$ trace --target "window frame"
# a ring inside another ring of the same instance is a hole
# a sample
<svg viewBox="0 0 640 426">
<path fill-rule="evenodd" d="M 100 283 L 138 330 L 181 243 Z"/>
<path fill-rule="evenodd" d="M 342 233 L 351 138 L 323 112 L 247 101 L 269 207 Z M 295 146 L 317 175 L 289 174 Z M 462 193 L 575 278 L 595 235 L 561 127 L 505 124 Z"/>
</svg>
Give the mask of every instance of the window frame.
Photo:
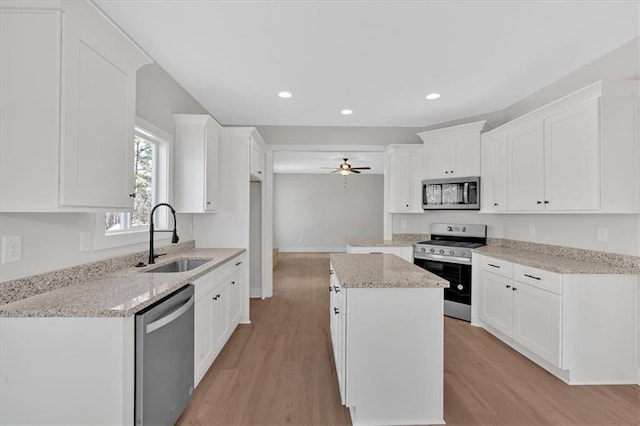
<svg viewBox="0 0 640 426">
<path fill-rule="evenodd" d="M 159 202 L 169 202 L 171 194 L 171 163 L 173 151 L 173 136 L 149 122 L 136 116 L 135 133 L 142 135 L 147 139 L 155 143 L 155 153 L 157 157 L 153 173 L 153 180 L 156 187 L 155 196 L 152 200 L 152 206 Z M 105 228 L 105 211 L 95 214 L 93 249 L 96 250 L 148 242 L 149 225 L 137 226 L 127 230 L 107 232 Z M 155 213 L 155 224 L 158 229 L 166 228 L 169 222 L 168 209 L 162 209 Z M 171 236 L 169 233 L 157 233 L 155 241 L 169 240 Z"/>
</svg>

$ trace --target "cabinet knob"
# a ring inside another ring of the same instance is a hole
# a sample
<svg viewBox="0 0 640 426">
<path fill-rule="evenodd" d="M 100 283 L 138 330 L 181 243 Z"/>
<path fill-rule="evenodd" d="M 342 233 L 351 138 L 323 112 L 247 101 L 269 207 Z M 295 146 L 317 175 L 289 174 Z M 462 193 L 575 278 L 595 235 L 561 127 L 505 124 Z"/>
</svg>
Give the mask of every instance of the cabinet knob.
<svg viewBox="0 0 640 426">
<path fill-rule="evenodd" d="M 549 201 L 545 200 L 544 203 L 545 204 L 549 204 Z"/>
<path fill-rule="evenodd" d="M 452 170 L 449 172 L 452 174 L 455 172 Z"/>
<path fill-rule="evenodd" d="M 494 206 L 498 206 L 498 203 L 493 203 Z"/>
<path fill-rule="evenodd" d="M 330 270 L 330 275 L 333 275 L 334 273 L 334 271 L 332 270 Z"/>
<path fill-rule="evenodd" d="M 340 288 L 336 286 L 334 286 L 334 290 L 337 294 L 338 293 L 340 292 Z"/>
<path fill-rule="evenodd" d="M 240 262 L 236 262 L 235 265 L 236 266 L 240 266 L 238 265 L 242 264 L 241 260 Z"/>
<path fill-rule="evenodd" d="M 511 288 L 511 285 L 506 285 L 507 290 L 509 288 Z"/>
<path fill-rule="evenodd" d="M 213 297 L 212 300 L 214 300 L 215 301 L 216 299 L 217 301 L 219 296 L 217 295 Z"/>
<path fill-rule="evenodd" d="M 339 309 L 336 307 L 334 307 L 334 314 L 337 315 L 339 314 Z"/>
<path fill-rule="evenodd" d="M 209 201 L 207 201 L 206 204 L 209 205 L 212 203 Z"/>
<path fill-rule="evenodd" d="M 535 202 L 539 205 L 543 203 L 541 201 L 537 201 Z"/>
<path fill-rule="evenodd" d="M 232 281 L 231 284 L 234 285 L 237 283 L 234 281 Z"/>
<path fill-rule="evenodd" d="M 329 286 L 329 292 L 332 292 L 333 290 L 332 286 Z"/>
<path fill-rule="evenodd" d="M 445 174 L 448 174 L 450 172 L 446 171 L 445 170 Z"/>
<path fill-rule="evenodd" d="M 409 207 L 409 204 L 404 205 L 407 207 Z"/>
<path fill-rule="evenodd" d="M 515 286 L 514 288 L 513 286 L 512 291 L 514 291 L 518 290 Z"/>
<path fill-rule="evenodd" d="M 136 194 L 135 193 L 131 193 L 130 192 L 129 197 L 134 198 L 136 198 Z"/>
<path fill-rule="evenodd" d="M 262 171 L 258 171 L 258 174 L 262 174 Z"/>
</svg>

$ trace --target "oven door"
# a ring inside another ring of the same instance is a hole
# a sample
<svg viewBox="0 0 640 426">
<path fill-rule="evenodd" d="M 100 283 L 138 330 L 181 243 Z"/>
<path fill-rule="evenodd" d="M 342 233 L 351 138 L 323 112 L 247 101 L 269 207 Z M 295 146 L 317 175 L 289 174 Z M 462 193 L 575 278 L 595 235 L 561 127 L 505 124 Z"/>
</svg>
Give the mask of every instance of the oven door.
<svg viewBox="0 0 640 426">
<path fill-rule="evenodd" d="M 450 287 L 444 289 L 444 301 L 445 315 L 468 321 L 470 321 L 471 308 L 471 265 L 446 262 L 438 260 L 424 259 L 415 258 L 413 263 L 424 269 L 449 281 Z"/>
</svg>

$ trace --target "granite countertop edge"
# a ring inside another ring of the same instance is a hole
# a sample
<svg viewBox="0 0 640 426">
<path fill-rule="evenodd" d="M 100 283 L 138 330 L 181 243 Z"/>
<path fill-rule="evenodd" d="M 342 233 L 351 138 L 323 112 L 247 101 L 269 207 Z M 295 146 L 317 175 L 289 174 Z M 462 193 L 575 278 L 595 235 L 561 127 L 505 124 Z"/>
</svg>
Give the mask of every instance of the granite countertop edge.
<svg viewBox="0 0 640 426">
<path fill-rule="evenodd" d="M 139 268 L 134 266 L 106 274 L 80 284 L 74 284 L 0 306 L 0 318 L 20 317 L 67 317 L 88 318 L 129 317 L 212 271 L 220 267 L 232 259 L 244 253 L 247 249 L 231 248 L 196 248 L 171 255 L 154 264 Z M 199 259 L 212 257 L 211 261 L 189 271 L 172 273 L 149 273 L 145 271 L 176 261 L 188 259 Z M 78 303 L 75 299 L 55 305 L 52 301 L 67 298 L 72 299 L 75 292 L 84 298 L 84 307 L 73 306 Z M 123 296 L 113 295 L 114 287 L 123 286 L 129 292 L 129 297 Z M 108 304 L 116 306 L 109 308 L 99 301 L 110 296 L 115 300 Z M 125 305 L 129 302 L 133 304 L 117 309 L 121 305 Z M 138 296 L 130 296 L 139 291 Z M 139 302 L 135 302 L 135 298 L 141 298 Z M 139 287 L 138 291 L 132 287 Z"/>
<path fill-rule="evenodd" d="M 488 256 L 522 265 L 560 274 L 574 274 L 578 275 L 597 274 L 627 275 L 640 274 L 640 270 L 631 266 L 627 267 L 615 265 L 603 262 L 588 261 L 542 253 L 525 249 L 489 245 L 473 249 L 473 253 Z"/>
</svg>

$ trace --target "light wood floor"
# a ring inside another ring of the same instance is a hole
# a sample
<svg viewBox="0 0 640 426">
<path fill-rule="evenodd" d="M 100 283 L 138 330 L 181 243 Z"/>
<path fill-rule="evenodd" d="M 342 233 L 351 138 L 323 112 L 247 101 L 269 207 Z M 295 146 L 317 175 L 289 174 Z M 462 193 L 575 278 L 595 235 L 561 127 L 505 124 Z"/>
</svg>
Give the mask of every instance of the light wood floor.
<svg viewBox="0 0 640 426">
<path fill-rule="evenodd" d="M 192 402 L 179 420 L 178 425 L 334 425 L 351 424 L 348 410 L 341 406 L 331 351 L 328 316 L 328 254 L 282 253 L 274 272 L 274 297 L 266 300 L 251 299 L 251 324 L 239 326 L 195 392 Z M 445 318 L 445 421 L 450 425 L 640 425 L 640 386 L 568 386 L 482 330 L 461 321 Z"/>
</svg>

